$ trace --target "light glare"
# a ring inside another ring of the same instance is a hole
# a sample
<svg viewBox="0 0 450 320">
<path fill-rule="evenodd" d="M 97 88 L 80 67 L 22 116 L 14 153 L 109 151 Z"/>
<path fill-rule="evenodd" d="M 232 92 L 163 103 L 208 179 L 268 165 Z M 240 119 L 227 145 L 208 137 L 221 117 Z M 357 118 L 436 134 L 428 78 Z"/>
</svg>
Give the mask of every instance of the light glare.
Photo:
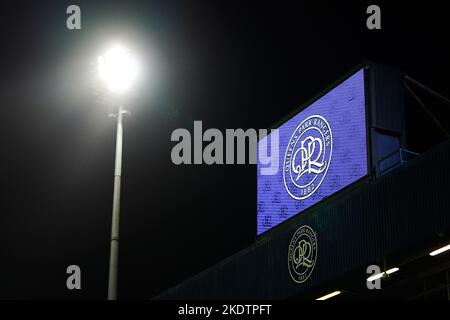
<svg viewBox="0 0 450 320">
<path fill-rule="evenodd" d="M 99 57 L 98 58 L 98 67 L 99 77 L 104 81 L 105 81 L 108 88 L 111 92 L 122 93 L 128 90 L 137 75 L 137 64 L 129 52 L 125 49 L 119 46 L 115 46 L 104 55 Z"/>
<path fill-rule="evenodd" d="M 335 291 L 333 292 L 328 294 L 316 299 L 316 300 L 320 300 L 321 301 L 329 299 L 342 293 L 340 292 L 342 291 Z"/>
<path fill-rule="evenodd" d="M 436 250 L 429 253 L 430 256 L 435 256 L 439 254 L 448 250 L 450 250 L 450 244 L 448 245 L 447 245 L 441 248 Z"/>
<path fill-rule="evenodd" d="M 370 282 L 381 278 L 385 276 L 386 275 L 388 275 L 398 271 L 400 269 L 398 268 L 392 268 L 386 271 L 387 272 L 382 272 L 371 276 L 367 278 L 367 281 Z"/>
<path fill-rule="evenodd" d="M 400 269 L 398 268 L 393 268 L 388 270 L 387 269 L 386 273 L 389 274 L 396 272 Z"/>
</svg>

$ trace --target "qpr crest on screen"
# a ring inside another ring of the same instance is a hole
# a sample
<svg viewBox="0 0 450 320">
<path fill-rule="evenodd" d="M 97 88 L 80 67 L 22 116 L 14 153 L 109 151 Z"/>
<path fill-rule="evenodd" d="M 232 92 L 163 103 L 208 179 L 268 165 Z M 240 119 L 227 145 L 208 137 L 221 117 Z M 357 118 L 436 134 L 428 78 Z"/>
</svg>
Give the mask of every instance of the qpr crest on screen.
<svg viewBox="0 0 450 320">
<path fill-rule="evenodd" d="M 331 162 L 333 142 L 332 133 L 330 126 L 326 119 L 322 116 L 318 115 L 312 115 L 302 121 L 293 132 L 286 149 L 284 160 L 283 173 L 283 179 L 285 187 L 290 196 L 297 200 L 302 200 L 311 196 L 320 186 L 326 175 Z"/>
</svg>

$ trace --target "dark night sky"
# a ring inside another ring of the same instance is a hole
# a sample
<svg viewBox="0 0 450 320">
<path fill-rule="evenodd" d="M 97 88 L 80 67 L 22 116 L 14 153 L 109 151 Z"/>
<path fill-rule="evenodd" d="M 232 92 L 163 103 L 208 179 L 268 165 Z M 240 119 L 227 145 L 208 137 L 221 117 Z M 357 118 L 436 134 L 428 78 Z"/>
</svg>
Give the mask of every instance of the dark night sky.
<svg viewBox="0 0 450 320">
<path fill-rule="evenodd" d="M 382 11 L 382 30 L 368 31 L 365 26 L 367 2 L 359 3 L 310 1 L 313 5 L 304 2 L 156 1 L 8 1 L 3 4 L 0 33 L 2 41 L 1 66 L 2 199 L 0 206 L 0 298 L 77 298 L 106 299 L 115 140 L 115 123 L 108 115 L 108 108 L 97 102 L 92 72 L 96 57 L 109 41 L 117 39 L 133 48 L 146 63 L 142 78 L 128 102 L 132 115 L 125 121 L 119 285 L 119 298 L 150 298 L 255 242 L 256 226 L 256 191 L 255 166 L 175 166 L 170 161 L 171 132 L 180 126 L 193 131 L 193 120 L 202 120 L 204 128 L 267 128 L 336 80 L 365 58 L 402 67 L 406 73 L 450 97 L 448 31 L 448 13 L 441 4 L 429 2 L 396 2 L 396 7 L 378 2 Z M 425 141 L 442 139 L 441 133 L 415 105 L 409 111 L 411 136 L 418 139 L 409 147 L 423 152 Z M 66 7 L 74 2 L 82 8 L 82 31 L 66 30 Z M 82 291 L 66 290 L 66 266 L 78 264 L 82 271 Z M 424 95 L 424 101 L 449 129 L 448 108 Z M 419 133 L 425 127 L 430 133 Z"/>
</svg>

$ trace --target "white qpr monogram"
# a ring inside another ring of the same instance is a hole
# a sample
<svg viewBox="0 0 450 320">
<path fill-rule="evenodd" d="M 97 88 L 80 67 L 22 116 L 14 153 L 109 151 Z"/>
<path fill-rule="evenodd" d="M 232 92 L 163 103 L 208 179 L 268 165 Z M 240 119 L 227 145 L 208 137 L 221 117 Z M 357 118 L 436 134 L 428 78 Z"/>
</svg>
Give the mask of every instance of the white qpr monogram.
<svg viewBox="0 0 450 320">
<path fill-rule="evenodd" d="M 283 179 L 286 190 L 291 197 L 297 200 L 302 200 L 308 198 L 318 190 L 325 177 L 331 162 L 333 141 L 331 129 L 329 124 L 325 118 L 319 115 L 312 115 L 301 122 L 294 131 L 287 146 L 284 159 L 283 174 Z"/>
</svg>

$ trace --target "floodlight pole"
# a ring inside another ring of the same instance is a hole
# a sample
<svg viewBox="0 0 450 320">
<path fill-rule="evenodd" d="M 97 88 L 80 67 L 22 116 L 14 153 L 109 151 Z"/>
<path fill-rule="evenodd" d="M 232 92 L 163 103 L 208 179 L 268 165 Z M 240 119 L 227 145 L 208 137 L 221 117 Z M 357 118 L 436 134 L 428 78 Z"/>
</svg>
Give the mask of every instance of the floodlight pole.
<svg viewBox="0 0 450 320">
<path fill-rule="evenodd" d="M 123 132 L 123 127 L 122 125 L 123 115 L 128 112 L 124 110 L 122 103 L 118 106 L 118 111 L 116 116 L 117 120 L 116 146 L 115 159 L 114 184 L 112 218 L 111 234 L 110 255 L 109 271 L 108 294 L 108 300 L 116 300 L 117 298 L 118 261 L 119 247 L 119 233 L 120 211 L 120 202 L 121 180 L 122 156 Z"/>
</svg>

